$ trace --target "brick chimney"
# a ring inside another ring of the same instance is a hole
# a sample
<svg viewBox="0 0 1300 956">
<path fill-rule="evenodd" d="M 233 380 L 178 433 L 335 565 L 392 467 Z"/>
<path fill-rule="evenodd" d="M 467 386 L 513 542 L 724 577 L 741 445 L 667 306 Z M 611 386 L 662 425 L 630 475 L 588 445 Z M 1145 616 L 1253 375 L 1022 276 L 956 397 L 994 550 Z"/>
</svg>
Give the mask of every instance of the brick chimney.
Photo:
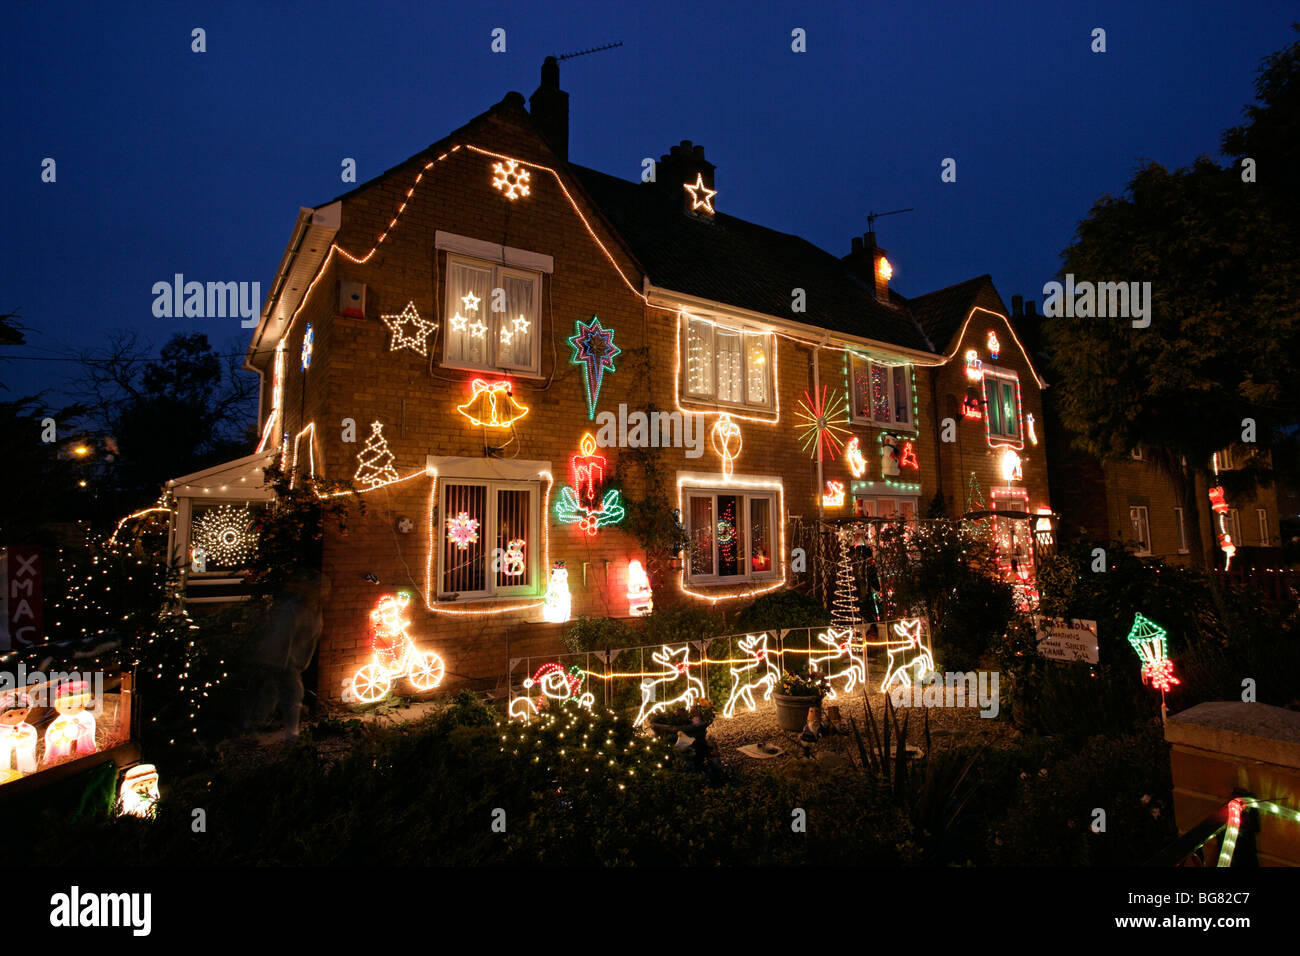
<svg viewBox="0 0 1300 956">
<path fill-rule="evenodd" d="M 889 281 L 892 275 L 892 269 L 886 257 L 886 251 L 876 245 L 875 232 L 869 232 L 861 237 L 852 237 L 850 254 L 841 260 L 849 272 L 862 280 L 871 284 L 878 301 L 886 305 L 890 304 Z"/>
<path fill-rule="evenodd" d="M 705 151 L 703 145 L 694 145 L 688 140 L 684 140 L 677 146 L 672 147 L 669 153 L 661 157 L 656 174 L 656 181 L 663 188 L 679 197 L 685 212 L 698 218 L 711 219 L 716 208 L 715 167 L 705 159 Z"/>
<path fill-rule="evenodd" d="M 547 55 L 541 69 L 541 83 L 529 100 L 530 113 L 535 125 L 543 137 L 562 161 L 568 162 L 569 130 L 569 94 L 559 88 L 559 65 L 555 57 Z"/>
</svg>

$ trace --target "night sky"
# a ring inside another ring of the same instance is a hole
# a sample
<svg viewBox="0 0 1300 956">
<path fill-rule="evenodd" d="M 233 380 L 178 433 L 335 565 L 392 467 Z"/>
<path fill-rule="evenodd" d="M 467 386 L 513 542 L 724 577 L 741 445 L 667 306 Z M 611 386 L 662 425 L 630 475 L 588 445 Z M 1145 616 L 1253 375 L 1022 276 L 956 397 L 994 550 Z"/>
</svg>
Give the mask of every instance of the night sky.
<svg viewBox="0 0 1300 956">
<path fill-rule="evenodd" d="M 1175 167 L 1217 150 L 1220 131 L 1239 122 L 1261 58 L 1290 42 L 1296 10 L 1290 3 L 1067 4 L 927 3 L 749 4 L 730 9 L 692 4 L 319 4 L 238 3 L 92 6 L 40 3 L 8 5 L 4 19 L 0 311 L 20 309 L 30 346 L 2 351 L 6 357 L 65 358 L 105 343 L 109 330 L 134 329 L 158 347 L 175 331 L 204 331 L 223 352 L 247 347 L 237 319 L 157 319 L 150 287 L 180 272 L 197 281 L 260 281 L 265 296 L 300 206 L 317 206 L 352 187 L 340 181 L 340 162 L 353 156 L 363 182 L 431 144 L 515 90 L 531 95 L 544 57 L 622 40 L 624 47 L 562 63 L 561 86 L 571 94 L 571 159 L 629 180 L 639 178 L 642 157 L 658 157 L 683 138 L 702 144 L 717 169 L 718 209 L 844 253 L 872 210 L 917 209 L 878 221 L 877 236 L 895 266 L 894 286 L 911 297 L 988 271 L 1007 302 L 1016 291 L 1039 298 L 1077 224 L 1098 196 L 1121 192 L 1135 165 L 1147 157 Z M 11 396 L 58 385 L 78 368 L 69 362 L 17 360 L 0 367 Z M 957 183 L 940 183 L 940 162 L 957 159 Z M 1090 52 L 1092 28 L 1107 30 L 1107 53 Z M 190 52 L 192 28 L 206 29 L 207 53 Z M 491 30 L 507 30 L 507 53 L 490 52 Z M 791 30 L 807 30 L 807 53 L 791 53 Z M 57 161 L 57 183 L 40 181 L 45 156 Z"/>
</svg>

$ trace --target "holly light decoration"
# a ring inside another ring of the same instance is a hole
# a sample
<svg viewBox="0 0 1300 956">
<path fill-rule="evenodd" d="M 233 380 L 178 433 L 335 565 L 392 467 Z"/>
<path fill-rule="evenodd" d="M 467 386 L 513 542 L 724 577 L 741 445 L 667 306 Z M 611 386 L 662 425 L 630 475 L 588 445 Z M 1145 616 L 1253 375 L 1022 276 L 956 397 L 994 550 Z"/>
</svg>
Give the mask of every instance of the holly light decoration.
<svg viewBox="0 0 1300 956">
<path fill-rule="evenodd" d="M 566 524 L 576 523 L 588 536 L 594 536 L 601 527 L 621 521 L 625 515 L 617 488 L 604 491 L 606 457 L 596 454 L 596 439 L 589 433 L 585 433 L 580 442 L 580 452 L 570 458 L 570 485 L 562 488 L 555 507 L 557 519 Z"/>
</svg>

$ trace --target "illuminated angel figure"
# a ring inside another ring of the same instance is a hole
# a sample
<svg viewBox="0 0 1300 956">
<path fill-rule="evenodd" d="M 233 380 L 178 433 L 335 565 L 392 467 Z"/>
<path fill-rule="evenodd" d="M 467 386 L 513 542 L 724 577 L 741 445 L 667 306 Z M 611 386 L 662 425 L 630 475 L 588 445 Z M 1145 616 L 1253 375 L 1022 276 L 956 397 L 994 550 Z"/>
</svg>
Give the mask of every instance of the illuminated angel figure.
<svg viewBox="0 0 1300 956">
<path fill-rule="evenodd" d="M 860 439 L 855 436 L 848 443 L 845 449 L 845 458 L 853 478 L 862 478 L 867 469 L 868 464 L 861 450 Z"/>
<path fill-rule="evenodd" d="M 794 414 L 802 423 L 795 426 L 805 452 L 810 452 L 815 461 L 833 461 L 843 444 L 842 435 L 849 435 L 848 401 L 844 395 L 823 386 L 819 396 L 813 398 L 806 390 Z"/>
<path fill-rule="evenodd" d="M 689 660 L 689 645 L 674 651 L 666 645 L 652 654 L 652 660 L 666 669 L 662 673 L 647 676 L 641 683 L 642 703 L 634 724 L 638 726 L 655 714 L 680 705 L 690 708 L 696 700 L 706 697 L 704 685 L 699 678 L 690 673 L 690 667 L 695 663 Z M 676 697 L 664 700 L 655 700 L 660 685 L 670 685 L 682 680 L 686 681 L 684 691 Z"/>
<path fill-rule="evenodd" d="M 920 619 L 899 621 L 893 625 L 893 631 L 902 641 L 892 643 L 886 647 L 889 660 L 886 676 L 881 685 L 881 692 L 889 692 L 891 685 L 897 683 L 902 687 L 912 687 L 914 674 L 917 683 L 923 681 L 927 674 L 934 672 L 933 658 L 930 651 L 923 642 L 921 635 L 922 623 Z"/>
</svg>

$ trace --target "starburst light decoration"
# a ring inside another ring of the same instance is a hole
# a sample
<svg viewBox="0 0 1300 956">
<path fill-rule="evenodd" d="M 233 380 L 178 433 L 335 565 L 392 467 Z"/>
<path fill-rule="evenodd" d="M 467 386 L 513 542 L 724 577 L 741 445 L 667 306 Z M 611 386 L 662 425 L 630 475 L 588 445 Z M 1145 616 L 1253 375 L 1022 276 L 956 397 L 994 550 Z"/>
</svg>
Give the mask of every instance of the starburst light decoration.
<svg viewBox="0 0 1300 956">
<path fill-rule="evenodd" d="M 817 461 L 833 461 L 845 441 L 841 436 L 849 435 L 848 403 L 845 395 L 823 385 L 820 394 L 813 398 L 806 390 L 794 413 L 802 423 L 795 426 L 800 438 L 803 449 Z"/>
</svg>

